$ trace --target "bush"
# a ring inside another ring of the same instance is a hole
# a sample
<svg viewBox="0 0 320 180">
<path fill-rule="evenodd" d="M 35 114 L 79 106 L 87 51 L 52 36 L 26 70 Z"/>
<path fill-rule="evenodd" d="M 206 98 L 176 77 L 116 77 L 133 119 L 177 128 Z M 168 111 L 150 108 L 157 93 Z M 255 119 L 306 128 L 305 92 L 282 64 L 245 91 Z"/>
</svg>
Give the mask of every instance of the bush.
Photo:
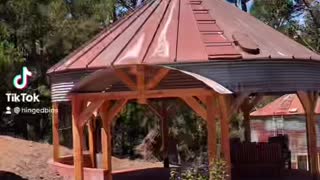
<svg viewBox="0 0 320 180">
<path fill-rule="evenodd" d="M 224 180 L 228 177 L 227 170 L 227 166 L 226 162 L 222 159 L 217 158 L 209 167 L 209 171 L 208 173 L 208 169 L 203 169 L 192 167 L 184 168 L 179 171 L 178 169 L 174 168 L 171 169 L 170 176 L 171 174 L 170 180 L 218 180 Z M 209 179 L 209 175 L 210 173 L 210 177 Z"/>
</svg>

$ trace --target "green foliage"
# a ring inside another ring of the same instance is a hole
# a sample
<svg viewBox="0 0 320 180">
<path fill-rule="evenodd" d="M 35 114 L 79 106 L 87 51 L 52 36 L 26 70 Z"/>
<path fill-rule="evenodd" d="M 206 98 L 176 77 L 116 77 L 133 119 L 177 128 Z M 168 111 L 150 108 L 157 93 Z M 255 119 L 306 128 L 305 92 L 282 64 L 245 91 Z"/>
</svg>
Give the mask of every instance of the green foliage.
<svg viewBox="0 0 320 180">
<path fill-rule="evenodd" d="M 227 165 L 225 161 L 223 159 L 217 158 L 214 162 L 214 163 L 210 165 L 210 176 L 212 179 L 213 180 L 223 180 L 228 179 L 226 178 L 230 175 L 227 174 Z"/>
<path fill-rule="evenodd" d="M 265 23 L 277 30 L 283 33 L 314 51 L 320 52 L 320 13 L 320 5 L 316 3 L 309 3 L 309 1 L 283 0 L 284 1 L 272 0 L 268 1 L 260 0 L 255 0 L 252 9 L 250 13 Z"/>
<path fill-rule="evenodd" d="M 25 91 L 29 93 L 36 93 L 40 94 L 41 102 L 27 105 L 33 107 L 51 107 L 50 94 L 46 72 L 49 67 L 56 63 L 91 38 L 96 34 L 111 21 L 115 19 L 115 5 L 116 1 L 102 0 L 71 0 L 73 1 L 57 0 L 0 0 L 0 74 L 3 77 L 0 81 L 0 112 L 3 112 L 7 104 L 4 94 L 7 92 L 13 92 L 17 91 L 12 87 L 12 79 L 15 74 L 19 73 L 22 64 L 27 66 L 33 73 L 29 88 Z M 50 115 L 44 115 L 41 119 L 45 122 L 38 121 L 41 125 L 37 124 L 43 129 L 37 129 L 39 137 L 46 136 L 45 132 L 50 132 Z"/>
<path fill-rule="evenodd" d="M 295 16 L 295 9 L 294 2 L 291 0 L 280 0 L 282 1 L 276 0 L 270 0 L 266 1 L 262 0 L 255 0 L 253 6 L 251 10 L 251 14 L 253 15 L 270 26 L 274 28 L 279 30 L 287 28 L 289 22 L 294 21 L 293 19 Z"/>
<path fill-rule="evenodd" d="M 190 167 L 180 170 L 182 169 L 176 168 L 171 168 L 170 171 L 170 180 L 179 180 L 177 179 L 186 180 L 226 180 L 229 175 L 228 176 L 227 169 L 227 165 L 225 161 L 222 159 L 218 158 L 210 165 L 209 166 L 209 172 L 207 173 L 208 172 L 202 170 L 198 167 Z"/>
</svg>

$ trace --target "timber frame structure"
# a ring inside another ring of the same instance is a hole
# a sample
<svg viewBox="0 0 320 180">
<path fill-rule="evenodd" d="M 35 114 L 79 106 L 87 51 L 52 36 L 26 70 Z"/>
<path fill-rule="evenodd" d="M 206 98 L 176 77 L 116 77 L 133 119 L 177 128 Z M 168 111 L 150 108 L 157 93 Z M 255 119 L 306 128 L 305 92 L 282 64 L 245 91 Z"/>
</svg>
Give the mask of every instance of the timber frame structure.
<svg viewBox="0 0 320 180">
<path fill-rule="evenodd" d="M 71 102 L 72 106 L 73 141 L 74 155 L 73 160 L 74 176 L 76 180 L 87 180 L 84 170 L 89 168 L 96 169 L 95 145 L 96 141 L 94 137 L 95 127 L 95 121 L 98 116 L 102 119 L 103 125 L 101 136 L 103 156 L 103 177 L 108 180 L 112 179 L 111 149 L 111 128 L 112 122 L 123 109 L 128 102 L 134 101 L 151 107 L 150 100 L 173 98 L 182 100 L 207 123 L 208 135 L 208 161 L 213 161 L 217 155 L 216 144 L 217 140 L 216 129 L 216 119 L 221 120 L 221 139 L 223 156 L 227 163 L 230 176 L 232 165 L 230 159 L 229 130 L 229 120 L 232 114 L 240 109 L 244 114 L 246 130 L 246 139 L 250 140 L 249 112 L 264 94 L 272 94 L 297 93 L 305 109 L 307 121 L 308 146 L 310 169 L 315 178 L 319 175 L 319 165 L 317 160 L 316 137 L 314 110 L 320 87 L 320 56 L 276 31 L 247 14 L 221 0 L 150 0 L 140 7 L 106 29 L 85 45 L 48 70 L 51 85 L 53 108 L 58 109 L 59 103 L 64 102 Z M 59 153 L 59 112 L 54 112 L 53 117 L 53 163 L 64 163 Z M 89 128 L 90 163 L 85 163 L 83 152 L 84 128 Z M 167 144 L 168 130 L 166 118 L 162 118 L 162 131 L 163 145 Z M 161 116 L 157 109 L 153 108 L 157 114 Z M 164 152 L 164 160 L 168 156 Z M 167 162 L 164 167 L 169 167 Z"/>
</svg>

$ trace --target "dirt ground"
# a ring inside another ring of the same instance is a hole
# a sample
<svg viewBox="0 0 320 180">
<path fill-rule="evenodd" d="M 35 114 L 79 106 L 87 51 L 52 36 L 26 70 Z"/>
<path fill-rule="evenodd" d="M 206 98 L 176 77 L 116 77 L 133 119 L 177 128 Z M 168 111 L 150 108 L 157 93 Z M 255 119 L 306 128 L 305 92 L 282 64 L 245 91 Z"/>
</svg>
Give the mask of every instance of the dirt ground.
<svg viewBox="0 0 320 180">
<path fill-rule="evenodd" d="M 22 179 L 33 180 L 62 180 L 62 177 L 52 171 L 47 164 L 48 160 L 52 158 L 52 146 L 49 144 L 40 143 L 18 139 L 10 137 L 4 136 L 0 136 L 0 177 L 4 172 L 12 174 L 8 180 L 18 180 Z M 123 170 L 135 167 L 136 169 L 148 167 L 161 167 L 162 163 L 158 162 L 154 163 L 152 162 L 138 161 L 134 161 L 126 159 L 119 159 L 114 157 L 112 161 L 114 171 L 115 170 Z M 61 155 L 72 154 L 72 150 L 65 148 L 61 148 Z M 14 173 L 18 178 L 13 178 Z"/>
</svg>

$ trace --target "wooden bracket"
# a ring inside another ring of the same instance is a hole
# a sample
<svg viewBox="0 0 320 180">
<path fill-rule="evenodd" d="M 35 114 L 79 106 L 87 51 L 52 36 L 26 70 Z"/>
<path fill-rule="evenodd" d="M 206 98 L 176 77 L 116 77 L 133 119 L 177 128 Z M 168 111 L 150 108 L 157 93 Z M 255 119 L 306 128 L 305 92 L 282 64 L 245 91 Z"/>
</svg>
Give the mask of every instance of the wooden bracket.
<svg viewBox="0 0 320 180">
<path fill-rule="evenodd" d="M 107 122 L 107 124 L 111 124 L 115 116 L 119 114 L 126 104 L 128 100 L 126 99 L 116 101 L 111 107 L 111 105 L 110 101 L 106 101 L 104 102 L 99 110 L 99 113 L 103 121 Z"/>
<path fill-rule="evenodd" d="M 128 100 L 127 99 L 124 99 L 117 101 L 111 108 L 109 112 L 109 119 L 108 123 L 111 123 L 112 122 L 112 118 L 113 120 L 123 109 L 127 103 Z"/>
<path fill-rule="evenodd" d="M 185 103 L 199 115 L 202 119 L 207 120 L 207 112 L 205 108 L 206 107 L 202 107 L 204 106 L 198 102 L 194 97 L 181 97 L 181 99 L 183 99 Z"/>
<path fill-rule="evenodd" d="M 116 74 L 124 84 L 126 84 L 127 87 L 133 91 L 136 91 L 137 89 L 136 83 L 134 83 L 130 77 L 121 69 L 115 69 Z"/>
<path fill-rule="evenodd" d="M 94 112 L 98 110 L 105 100 L 103 99 L 99 99 L 94 101 L 93 101 L 88 104 L 90 105 L 85 108 L 87 109 L 82 110 L 81 115 L 80 113 L 79 120 L 80 126 L 84 126 L 88 121 L 90 117 L 94 114 Z"/>
<path fill-rule="evenodd" d="M 158 70 L 157 74 L 155 75 L 153 79 L 150 80 L 146 86 L 146 89 L 153 89 L 158 86 L 158 85 L 165 76 L 166 78 L 166 76 L 169 72 L 171 70 L 167 69 L 161 68 L 163 69 Z"/>
</svg>

